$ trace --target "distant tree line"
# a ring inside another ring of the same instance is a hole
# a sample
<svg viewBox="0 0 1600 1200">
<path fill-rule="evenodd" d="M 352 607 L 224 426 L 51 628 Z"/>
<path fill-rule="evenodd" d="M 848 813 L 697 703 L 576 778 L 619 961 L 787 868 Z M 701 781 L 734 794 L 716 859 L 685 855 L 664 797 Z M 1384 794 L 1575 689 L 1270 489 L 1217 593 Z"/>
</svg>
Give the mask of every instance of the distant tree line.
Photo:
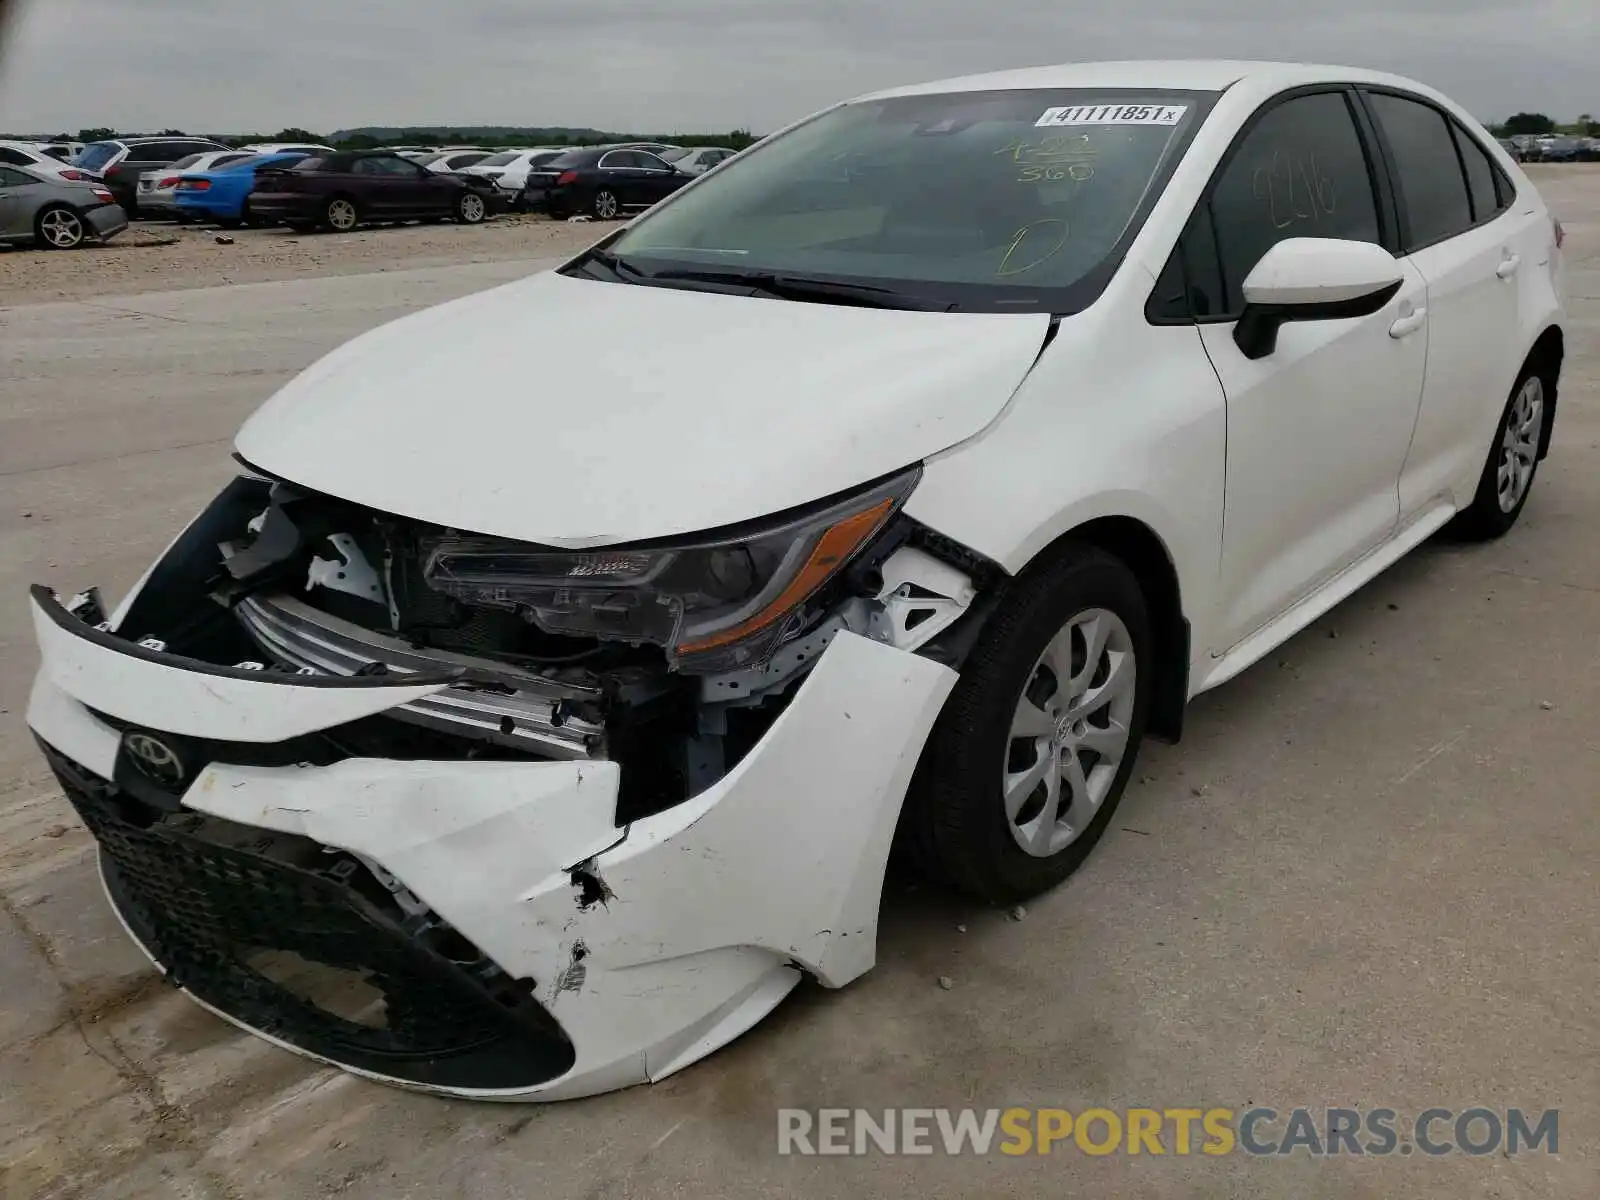
<svg viewBox="0 0 1600 1200">
<path fill-rule="evenodd" d="M 1518 112 L 1499 124 L 1491 126 L 1491 132 L 1500 137 L 1509 137 L 1529 135 L 1538 136 L 1550 134 L 1561 134 L 1600 137 L 1600 123 L 1589 113 L 1581 114 L 1576 121 L 1568 124 L 1560 124 L 1546 114 L 1540 113 Z"/>
</svg>

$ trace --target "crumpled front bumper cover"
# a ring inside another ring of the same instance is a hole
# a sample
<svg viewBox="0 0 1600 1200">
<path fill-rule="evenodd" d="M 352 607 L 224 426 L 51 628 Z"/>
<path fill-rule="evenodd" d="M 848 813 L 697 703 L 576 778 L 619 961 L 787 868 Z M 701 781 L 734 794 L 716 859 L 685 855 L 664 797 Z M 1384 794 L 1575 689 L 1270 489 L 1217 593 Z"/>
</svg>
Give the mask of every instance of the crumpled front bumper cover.
<svg viewBox="0 0 1600 1200">
<path fill-rule="evenodd" d="M 437 761 L 355 758 L 316 767 L 208 761 L 173 795 L 172 812 L 155 818 L 117 793 L 129 728 L 256 744 L 350 719 L 355 711 L 424 685 L 342 688 L 286 675 L 274 680 L 221 677 L 90 637 L 34 601 L 43 659 L 28 718 L 99 841 L 108 894 L 131 934 L 180 987 L 224 1017 L 285 1047 L 400 1086 L 481 1099 L 538 1100 L 587 1095 L 666 1076 L 732 1040 L 771 1010 L 804 974 L 840 987 L 872 967 L 884 868 L 906 785 L 956 674 L 940 664 L 849 633 L 838 634 L 758 745 L 715 785 L 679 806 L 618 829 L 614 821 L 621 769 L 615 762 Z M 385 1029 L 325 1025 L 248 979 L 260 955 L 289 955 L 359 975 L 384 995 Z M 371 882 L 387 876 L 418 911 L 396 920 Z M 419 1069 L 416 1047 L 456 1045 L 443 1067 Z M 224 986 L 205 973 L 229 955 L 247 970 Z M 460 1051 L 476 1037 L 499 1065 L 489 1071 Z M 328 880 L 318 868 L 346 860 L 371 870 Z M 449 1042 L 449 1020 L 476 1031 Z M 396 1031 L 414 1040 L 397 1048 L 383 1039 Z M 430 921 L 448 933 L 419 936 Z"/>
</svg>

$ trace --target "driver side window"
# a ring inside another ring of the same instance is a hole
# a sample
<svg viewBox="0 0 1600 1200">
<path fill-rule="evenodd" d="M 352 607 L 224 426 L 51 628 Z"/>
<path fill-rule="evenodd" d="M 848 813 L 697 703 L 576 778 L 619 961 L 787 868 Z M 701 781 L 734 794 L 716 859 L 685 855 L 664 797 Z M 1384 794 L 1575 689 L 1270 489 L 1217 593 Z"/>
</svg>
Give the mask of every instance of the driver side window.
<svg viewBox="0 0 1600 1200">
<path fill-rule="evenodd" d="M 1155 321 L 1236 319 L 1243 307 L 1242 283 L 1264 254 L 1280 241 L 1298 237 L 1336 238 L 1384 244 L 1377 193 L 1367 151 L 1344 91 L 1300 95 L 1272 106 L 1253 123 L 1235 144 L 1173 253 L 1147 311 Z"/>
</svg>

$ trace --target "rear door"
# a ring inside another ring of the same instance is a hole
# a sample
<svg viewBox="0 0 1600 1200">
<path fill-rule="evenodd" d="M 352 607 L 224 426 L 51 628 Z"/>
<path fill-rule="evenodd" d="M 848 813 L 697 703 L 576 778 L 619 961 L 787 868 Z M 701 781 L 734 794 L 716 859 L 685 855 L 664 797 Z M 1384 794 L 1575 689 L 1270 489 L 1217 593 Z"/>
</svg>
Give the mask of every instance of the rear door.
<svg viewBox="0 0 1600 1200">
<path fill-rule="evenodd" d="M 623 206 L 639 206 L 652 202 L 642 198 L 646 195 L 642 167 L 644 156 L 633 150 L 616 150 L 604 155 L 597 165 L 600 175 L 594 186 L 611 191 Z"/>
<path fill-rule="evenodd" d="M 1414 513 L 1443 498 L 1462 508 L 1470 503 L 1496 426 L 1520 366 L 1522 352 L 1519 283 L 1538 269 L 1539 203 L 1531 197 L 1519 201 L 1510 180 L 1496 167 L 1476 137 L 1452 117 L 1421 97 L 1389 90 L 1363 89 L 1396 187 L 1403 251 L 1428 284 L 1429 355 L 1423 400 L 1399 487 L 1402 517 Z"/>
<path fill-rule="evenodd" d="M 1256 360 L 1245 357 L 1232 336 L 1243 307 L 1242 282 L 1269 248 L 1286 238 L 1311 237 L 1357 240 L 1393 247 L 1394 235 L 1375 154 L 1358 121 L 1357 100 L 1351 88 L 1304 89 L 1276 98 L 1258 112 L 1231 147 L 1191 228 L 1200 242 L 1193 256 L 1202 292 L 1216 298 L 1211 317 L 1201 327 L 1202 339 L 1227 396 L 1226 488 L 1216 653 L 1226 652 L 1393 535 L 1398 518 L 1397 485 L 1420 403 L 1428 348 L 1426 324 L 1416 317 L 1426 301 L 1426 285 L 1415 269 L 1407 269 L 1400 293 L 1374 315 L 1358 318 L 1287 323 L 1273 353 Z"/>
</svg>

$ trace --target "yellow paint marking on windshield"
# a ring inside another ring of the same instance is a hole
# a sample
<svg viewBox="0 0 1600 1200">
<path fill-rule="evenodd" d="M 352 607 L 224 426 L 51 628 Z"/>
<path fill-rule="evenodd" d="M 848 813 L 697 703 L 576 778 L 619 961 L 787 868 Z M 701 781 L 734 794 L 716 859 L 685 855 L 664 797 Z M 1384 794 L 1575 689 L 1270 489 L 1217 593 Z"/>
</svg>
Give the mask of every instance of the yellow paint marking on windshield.
<svg viewBox="0 0 1600 1200">
<path fill-rule="evenodd" d="M 1035 268 L 1047 261 L 1061 250 L 1068 239 L 1070 231 L 1067 221 L 1062 218 L 1045 218 L 1030 223 L 1017 231 L 1007 249 L 995 273 L 999 277 L 1019 275 Z M 1012 259 L 1032 236 L 1049 226 L 1060 226 L 1060 232 L 1053 244 L 1021 265 L 1012 265 Z"/>
</svg>

